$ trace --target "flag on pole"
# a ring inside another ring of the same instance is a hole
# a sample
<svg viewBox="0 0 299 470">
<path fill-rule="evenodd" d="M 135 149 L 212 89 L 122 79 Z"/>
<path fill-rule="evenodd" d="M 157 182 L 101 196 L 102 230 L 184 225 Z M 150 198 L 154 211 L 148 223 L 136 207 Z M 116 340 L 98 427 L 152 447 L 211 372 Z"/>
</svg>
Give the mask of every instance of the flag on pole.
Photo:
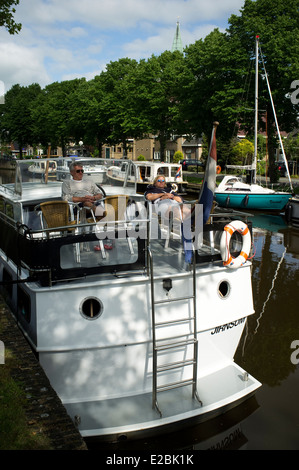
<svg viewBox="0 0 299 470">
<path fill-rule="evenodd" d="M 216 185 L 216 172 L 217 160 L 216 137 L 216 130 L 219 123 L 214 121 L 209 152 L 205 171 L 204 178 L 198 200 L 198 203 L 203 205 L 203 224 L 206 223 L 210 215 L 213 205 L 214 193 Z"/>
<path fill-rule="evenodd" d="M 176 179 L 179 177 L 181 177 L 181 168 L 183 167 L 180 166 L 175 176 L 175 180 Z"/>
</svg>

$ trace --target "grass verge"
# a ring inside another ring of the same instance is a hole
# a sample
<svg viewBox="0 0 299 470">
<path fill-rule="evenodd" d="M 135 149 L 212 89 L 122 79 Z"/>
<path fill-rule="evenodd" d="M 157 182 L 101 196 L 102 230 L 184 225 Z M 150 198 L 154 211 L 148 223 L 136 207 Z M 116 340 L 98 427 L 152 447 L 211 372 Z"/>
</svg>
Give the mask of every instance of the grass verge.
<svg viewBox="0 0 299 470">
<path fill-rule="evenodd" d="M 5 364 L 0 364 L 0 450 L 45 450 L 50 449 L 50 445 L 46 437 L 31 428 L 27 421 L 26 412 L 26 393 L 21 383 L 17 383 L 11 376 L 11 369 L 14 363 L 14 359 L 10 351 L 5 349 Z"/>
</svg>

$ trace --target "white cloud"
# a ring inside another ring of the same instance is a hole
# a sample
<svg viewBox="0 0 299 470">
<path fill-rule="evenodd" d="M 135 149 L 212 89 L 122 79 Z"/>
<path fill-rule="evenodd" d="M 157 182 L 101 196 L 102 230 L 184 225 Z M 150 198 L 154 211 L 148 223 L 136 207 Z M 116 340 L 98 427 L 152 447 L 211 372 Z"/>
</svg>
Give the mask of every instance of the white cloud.
<svg viewBox="0 0 299 470">
<path fill-rule="evenodd" d="M 41 53 L 34 49 L 30 49 L 14 44 L 4 43 L 0 43 L 0 52 L 1 74 L 0 79 L 4 84 L 6 92 L 15 84 L 21 84 L 25 86 L 29 85 L 33 83 L 38 83 L 42 85 L 49 83 L 50 78 L 43 66 L 42 57 Z"/>
<path fill-rule="evenodd" d="M 26 85 L 37 82 L 44 86 L 50 82 L 84 76 L 91 78 L 105 68 L 105 64 L 126 56 L 138 60 L 171 49 L 177 18 L 180 18 L 182 40 L 184 45 L 188 45 L 203 37 L 216 27 L 224 29 L 230 15 L 239 11 L 245 0 L 83 0 L 21 0 L 16 9 L 15 20 L 23 25 L 21 32 L 17 35 L 10 36 L 4 28 L 0 28 L 0 53 L 1 73 L 4 78 L 0 77 L 8 87 L 15 83 Z"/>
</svg>

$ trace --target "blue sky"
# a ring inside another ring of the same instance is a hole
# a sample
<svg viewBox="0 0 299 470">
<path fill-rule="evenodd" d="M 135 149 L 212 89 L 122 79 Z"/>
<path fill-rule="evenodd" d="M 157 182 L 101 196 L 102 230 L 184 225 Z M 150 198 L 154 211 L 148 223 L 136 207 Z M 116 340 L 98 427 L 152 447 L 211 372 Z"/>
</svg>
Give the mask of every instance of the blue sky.
<svg viewBox="0 0 299 470">
<path fill-rule="evenodd" d="M 180 22 L 181 36 L 184 47 L 204 37 L 216 27 L 224 31 L 231 14 L 239 14 L 245 0 L 21 0 L 16 9 L 15 20 L 22 23 L 22 31 L 16 35 L 9 35 L 5 28 L 0 28 L 0 80 L 7 92 L 16 83 L 25 86 L 38 82 L 43 87 L 52 82 L 84 77 L 88 80 L 101 73 L 107 63 L 127 56 L 138 60 L 160 54 L 165 50 L 171 50 L 176 27 L 176 21 Z"/>
</svg>

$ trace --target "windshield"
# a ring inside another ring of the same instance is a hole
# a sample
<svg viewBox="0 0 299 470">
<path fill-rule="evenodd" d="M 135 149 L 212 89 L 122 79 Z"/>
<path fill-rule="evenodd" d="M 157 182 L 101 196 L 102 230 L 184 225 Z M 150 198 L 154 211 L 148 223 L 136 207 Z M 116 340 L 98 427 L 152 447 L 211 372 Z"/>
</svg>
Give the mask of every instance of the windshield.
<svg viewBox="0 0 299 470">
<path fill-rule="evenodd" d="M 69 167 L 72 162 L 75 161 L 81 164 L 84 170 L 84 178 L 90 177 L 96 184 L 102 187 L 107 194 L 144 194 L 147 185 L 153 182 L 154 178 L 159 174 L 163 174 L 169 183 L 183 183 L 181 164 L 171 164 L 160 162 L 141 162 L 122 159 L 117 160 L 111 159 L 84 158 L 76 157 L 58 157 L 56 158 L 50 158 L 26 160 L 18 160 L 16 163 L 16 170 L 14 190 L 17 194 L 23 194 L 25 188 L 34 183 L 38 183 L 50 187 L 71 178 Z"/>
</svg>

